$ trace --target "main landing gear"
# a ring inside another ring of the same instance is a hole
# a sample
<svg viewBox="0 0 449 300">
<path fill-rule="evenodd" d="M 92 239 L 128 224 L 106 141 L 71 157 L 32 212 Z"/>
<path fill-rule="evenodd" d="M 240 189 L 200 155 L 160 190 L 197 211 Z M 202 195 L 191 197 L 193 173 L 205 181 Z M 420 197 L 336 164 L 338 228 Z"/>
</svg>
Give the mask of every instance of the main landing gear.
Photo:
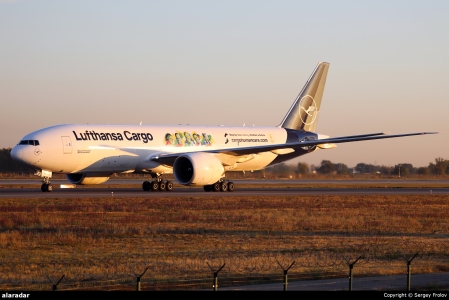
<svg viewBox="0 0 449 300">
<path fill-rule="evenodd" d="M 49 180 L 49 178 L 44 178 L 43 182 L 41 186 L 41 191 L 44 192 L 51 192 L 53 191 L 53 187 Z"/>
<path fill-rule="evenodd" d="M 209 192 L 211 191 L 216 192 L 224 192 L 228 191 L 229 192 L 233 192 L 235 188 L 235 186 L 233 182 L 221 181 L 219 181 L 211 185 L 206 185 L 202 188 L 204 188 L 204 191 Z"/>
<path fill-rule="evenodd" d="M 146 181 L 144 181 L 142 185 L 143 190 L 146 191 L 172 191 L 173 189 L 173 183 L 170 181 L 165 181 L 161 178 L 159 177 L 154 181 L 150 181 L 152 182 Z"/>
</svg>

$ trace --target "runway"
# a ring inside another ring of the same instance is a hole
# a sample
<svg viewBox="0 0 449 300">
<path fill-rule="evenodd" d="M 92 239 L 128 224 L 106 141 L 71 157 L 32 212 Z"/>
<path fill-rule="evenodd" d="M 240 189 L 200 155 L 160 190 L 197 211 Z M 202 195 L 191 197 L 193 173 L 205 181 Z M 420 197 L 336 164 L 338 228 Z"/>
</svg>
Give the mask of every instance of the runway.
<svg viewBox="0 0 449 300">
<path fill-rule="evenodd" d="M 432 184 L 447 184 L 449 188 L 449 179 L 397 179 L 350 179 L 346 180 L 324 179 L 237 179 L 232 181 L 239 185 L 243 184 L 266 185 L 293 184 L 334 184 L 338 185 L 343 184 L 386 184 L 384 185 L 392 184 L 413 184 L 417 185 Z M 129 179 L 110 179 L 102 185 L 132 184 L 136 184 L 140 185 L 145 180 L 151 181 L 151 178 Z M 32 184 L 40 184 L 41 180 L 38 178 L 33 179 L 0 179 L 0 185 L 11 184 L 21 184 L 25 185 Z M 54 185 L 67 184 L 71 183 L 66 179 L 52 179 L 51 181 Z"/>
<path fill-rule="evenodd" d="M 206 192 L 201 188 L 176 188 L 170 192 L 146 192 L 138 188 L 106 188 L 85 188 L 63 189 L 56 189 L 50 193 L 43 193 L 37 188 L 6 188 L 0 189 L 0 198 L 74 198 L 97 197 L 146 197 L 150 198 L 165 197 L 181 197 L 185 196 L 192 197 L 223 197 L 246 196 L 263 196 L 268 197 L 291 196 L 310 196 L 333 195 L 449 195 L 449 188 L 358 188 L 275 188 L 238 188 L 233 192 Z"/>
</svg>

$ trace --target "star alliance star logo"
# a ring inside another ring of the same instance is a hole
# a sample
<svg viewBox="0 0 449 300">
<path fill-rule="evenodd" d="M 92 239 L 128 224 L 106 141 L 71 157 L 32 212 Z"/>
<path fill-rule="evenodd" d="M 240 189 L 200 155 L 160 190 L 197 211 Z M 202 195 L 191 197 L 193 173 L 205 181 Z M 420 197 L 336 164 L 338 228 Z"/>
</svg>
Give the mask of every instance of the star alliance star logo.
<svg viewBox="0 0 449 300">
<path fill-rule="evenodd" d="M 299 114 L 302 122 L 306 125 L 311 125 L 316 119 L 318 113 L 318 109 L 314 99 L 313 97 L 309 95 L 305 95 L 301 100 L 299 106 Z"/>
</svg>

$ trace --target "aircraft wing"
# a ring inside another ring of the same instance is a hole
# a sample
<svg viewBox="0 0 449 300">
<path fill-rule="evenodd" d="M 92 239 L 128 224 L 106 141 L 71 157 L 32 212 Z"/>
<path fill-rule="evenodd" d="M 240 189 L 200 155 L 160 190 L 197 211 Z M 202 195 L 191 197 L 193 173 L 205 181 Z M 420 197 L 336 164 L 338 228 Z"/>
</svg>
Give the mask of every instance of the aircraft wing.
<svg viewBox="0 0 449 300">
<path fill-rule="evenodd" d="M 275 144 L 256 146 L 248 147 L 244 147 L 197 151 L 178 153 L 174 153 L 160 154 L 151 158 L 151 160 L 172 166 L 177 157 L 189 153 L 200 152 L 224 154 L 236 156 L 260 153 L 260 152 L 273 151 L 287 149 L 296 149 L 308 146 L 316 146 L 322 144 L 332 144 L 352 142 L 361 141 L 382 139 L 421 135 L 432 134 L 437 134 L 440 132 L 419 132 L 417 133 L 395 134 L 374 133 L 372 134 L 355 135 L 312 140 L 297 142 L 293 143 Z"/>
</svg>

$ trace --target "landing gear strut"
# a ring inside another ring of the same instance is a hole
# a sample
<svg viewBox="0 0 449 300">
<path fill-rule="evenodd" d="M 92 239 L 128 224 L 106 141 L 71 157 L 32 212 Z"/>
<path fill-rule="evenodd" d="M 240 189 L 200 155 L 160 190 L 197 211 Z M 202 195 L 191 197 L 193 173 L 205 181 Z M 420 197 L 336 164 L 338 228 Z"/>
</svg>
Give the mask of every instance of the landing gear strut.
<svg viewBox="0 0 449 300">
<path fill-rule="evenodd" d="M 204 188 L 204 191 L 209 192 L 211 191 L 216 192 L 224 192 L 228 191 L 229 192 L 233 192 L 235 188 L 235 186 L 233 182 L 227 181 L 219 181 L 211 185 L 206 185 L 202 188 Z"/>
<path fill-rule="evenodd" d="M 164 181 L 159 175 L 155 180 L 150 182 L 148 181 L 144 181 L 142 185 L 142 189 L 145 191 L 172 191 L 173 189 L 173 183 L 170 181 Z"/>
<path fill-rule="evenodd" d="M 43 178 L 41 187 L 41 191 L 44 192 L 51 192 L 53 191 L 53 187 L 50 182 L 50 178 L 52 177 L 52 172 L 47 170 L 43 170 L 37 169 L 34 171 L 34 175 L 37 176 L 41 177 Z"/>
</svg>

